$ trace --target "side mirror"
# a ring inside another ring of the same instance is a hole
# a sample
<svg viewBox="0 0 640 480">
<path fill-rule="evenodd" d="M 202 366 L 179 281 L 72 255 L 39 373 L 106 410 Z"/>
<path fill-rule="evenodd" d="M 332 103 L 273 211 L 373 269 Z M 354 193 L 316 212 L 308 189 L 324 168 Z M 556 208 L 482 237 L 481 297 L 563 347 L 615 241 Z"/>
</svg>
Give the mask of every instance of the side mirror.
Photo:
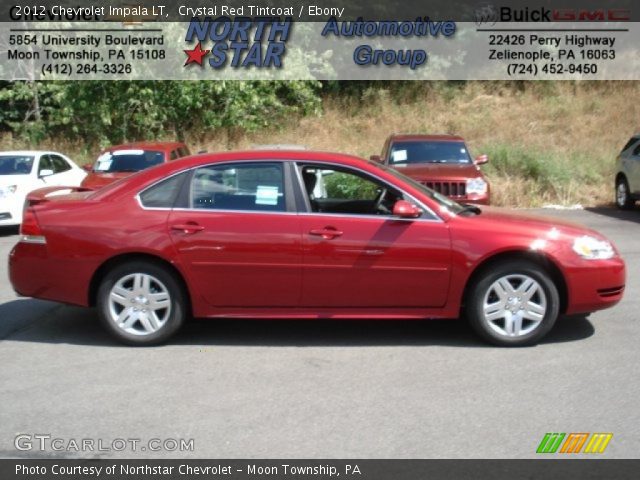
<svg viewBox="0 0 640 480">
<path fill-rule="evenodd" d="M 370 158 L 370 160 L 378 163 L 382 163 L 382 159 L 381 159 L 380 155 L 371 155 Z"/>
<path fill-rule="evenodd" d="M 54 174 L 53 170 L 49 169 L 44 169 L 40 170 L 38 175 L 40 179 L 41 178 L 42 178 L 50 176 Z"/>
<path fill-rule="evenodd" d="M 475 159 L 475 164 L 478 165 L 482 165 L 488 163 L 488 156 L 485 154 L 484 154 L 477 156 Z"/>
<path fill-rule="evenodd" d="M 400 218 L 408 218 L 406 219 L 414 218 L 418 218 L 422 214 L 422 210 L 415 205 L 407 201 L 403 200 L 399 200 L 394 204 L 393 211 L 393 215 Z"/>
<path fill-rule="evenodd" d="M 86 164 L 81 166 L 82 169 L 87 172 L 91 172 L 92 170 L 92 165 L 90 164 Z"/>
</svg>

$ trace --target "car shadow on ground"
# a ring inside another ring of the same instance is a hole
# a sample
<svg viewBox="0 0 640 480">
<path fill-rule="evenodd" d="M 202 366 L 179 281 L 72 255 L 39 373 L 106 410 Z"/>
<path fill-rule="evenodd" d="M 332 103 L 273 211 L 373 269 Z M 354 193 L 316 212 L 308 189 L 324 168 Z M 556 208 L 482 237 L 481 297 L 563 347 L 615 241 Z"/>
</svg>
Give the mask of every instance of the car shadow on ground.
<svg viewBox="0 0 640 480">
<path fill-rule="evenodd" d="M 621 210 L 613 206 L 609 207 L 590 207 L 584 209 L 587 211 L 600 215 L 620 220 L 633 222 L 640 223 L 640 208 L 637 204 L 634 209 L 626 210 Z"/>
<path fill-rule="evenodd" d="M 19 226 L 0 226 L 0 237 L 6 237 L 14 235 L 17 235 L 19 232 Z"/>
<path fill-rule="evenodd" d="M 167 345 L 213 346 L 333 347 L 338 346 L 372 347 L 379 346 L 439 346 L 493 348 L 477 338 L 468 325 L 462 320 L 288 320 L 195 319 L 187 322 L 181 330 L 169 341 Z M 121 346 L 101 326 L 95 310 L 64 306 L 53 308 L 50 314 L 41 314 L 36 320 L 26 321 L 3 338 L 12 341 L 114 347 Z M 579 341 L 594 334 L 594 327 L 585 316 L 561 318 L 550 334 L 543 340 L 543 344 Z M 0 318 L 7 318 L 12 302 L 0 306 Z M 19 300 L 23 302 L 36 302 L 33 300 Z"/>
</svg>

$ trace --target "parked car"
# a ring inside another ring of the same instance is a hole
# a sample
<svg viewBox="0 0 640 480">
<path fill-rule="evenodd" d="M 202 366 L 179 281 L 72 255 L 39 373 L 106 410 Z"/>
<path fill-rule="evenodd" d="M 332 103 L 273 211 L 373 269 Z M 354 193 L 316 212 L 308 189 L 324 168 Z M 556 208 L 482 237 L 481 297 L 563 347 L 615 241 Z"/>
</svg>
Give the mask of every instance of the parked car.
<svg viewBox="0 0 640 480">
<path fill-rule="evenodd" d="M 13 226 L 21 224 L 24 202 L 27 194 L 32 191 L 47 186 L 79 186 L 87 174 L 71 160 L 61 153 L 46 151 L 7 151 L 0 153 L 0 226 Z"/>
<path fill-rule="evenodd" d="M 486 164 L 489 158 L 485 155 L 481 155 L 472 160 L 464 140 L 460 136 L 446 135 L 420 135 L 394 134 L 386 139 L 381 155 L 370 156 L 371 160 L 377 161 L 401 171 L 405 175 L 434 190 L 459 202 L 466 203 L 490 205 L 490 186 L 478 165 Z"/>
<path fill-rule="evenodd" d="M 615 183 L 615 189 L 616 193 L 615 198 L 616 204 L 618 208 L 625 209 L 633 208 L 637 200 L 640 200 L 640 134 L 635 134 L 627 143 L 622 150 L 617 159 Z"/>
<path fill-rule="evenodd" d="M 207 154 L 160 165 L 97 191 L 51 196 L 53 188 L 30 193 L 19 242 L 10 253 L 9 272 L 13 288 L 21 295 L 85 306 L 96 306 L 105 327 L 120 340 L 141 346 L 165 341 L 179 329 L 186 317 L 392 319 L 457 318 L 463 313 L 482 337 L 499 345 L 523 345 L 537 342 L 551 329 L 559 315 L 585 313 L 610 307 L 621 301 L 625 283 L 625 264 L 612 244 L 600 234 L 579 225 L 490 207 L 461 205 L 386 166 L 342 154 L 275 150 Z"/>
<path fill-rule="evenodd" d="M 91 169 L 89 174 L 81 185 L 88 188 L 100 188 L 122 178 L 126 177 L 136 172 L 161 163 L 168 162 L 191 154 L 189 149 L 184 143 L 174 142 L 138 142 L 112 146 L 102 151 Z"/>
</svg>

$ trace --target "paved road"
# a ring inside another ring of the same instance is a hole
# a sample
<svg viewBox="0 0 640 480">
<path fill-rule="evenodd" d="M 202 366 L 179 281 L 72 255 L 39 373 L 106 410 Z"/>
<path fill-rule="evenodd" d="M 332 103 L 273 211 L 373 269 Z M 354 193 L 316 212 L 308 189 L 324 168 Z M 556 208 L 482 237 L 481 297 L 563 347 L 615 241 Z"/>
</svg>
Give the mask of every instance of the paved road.
<svg viewBox="0 0 640 480">
<path fill-rule="evenodd" d="M 628 263 L 628 288 L 624 301 L 613 309 L 584 318 L 563 319 L 542 345 L 523 349 L 501 349 L 480 344 L 461 322 L 193 321 L 168 345 L 155 348 L 126 348 L 114 343 L 100 328 L 94 311 L 15 297 L 7 283 L 5 262 L 0 262 L 0 450 L 0 456 L 77 456 L 70 440 L 102 439 L 102 448 L 121 446 L 113 439 L 139 439 L 146 446 L 149 439 L 194 439 L 192 452 L 91 452 L 82 455 L 100 457 L 297 458 L 380 458 L 531 457 L 545 432 L 614 432 L 605 457 L 638 458 L 640 451 L 640 209 L 623 215 L 613 210 L 544 212 L 590 225 L 614 239 Z M 22 434 L 48 434 L 61 439 L 67 452 L 15 451 L 14 436 Z M 0 258 L 4 258 L 17 237 L 4 232 L 0 237 Z"/>
</svg>

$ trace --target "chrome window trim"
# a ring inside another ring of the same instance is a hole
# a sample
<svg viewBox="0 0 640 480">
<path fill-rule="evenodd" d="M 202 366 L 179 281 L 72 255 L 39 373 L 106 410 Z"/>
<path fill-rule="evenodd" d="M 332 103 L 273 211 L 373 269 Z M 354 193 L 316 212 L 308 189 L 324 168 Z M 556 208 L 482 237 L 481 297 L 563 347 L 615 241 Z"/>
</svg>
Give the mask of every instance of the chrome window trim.
<svg viewBox="0 0 640 480">
<path fill-rule="evenodd" d="M 422 209 L 434 218 L 425 218 L 421 217 L 408 219 L 399 218 L 392 215 L 387 216 L 381 215 L 355 214 L 343 213 L 345 214 L 314 212 L 263 211 L 255 210 L 241 210 L 190 208 L 156 207 L 147 207 L 143 205 L 140 196 L 147 190 L 162 182 L 182 173 L 191 172 L 209 165 L 225 165 L 239 163 L 256 163 L 256 159 L 243 159 L 195 166 L 181 170 L 159 180 L 139 191 L 134 197 L 142 210 L 159 211 L 190 211 L 219 213 L 233 213 L 303 215 L 305 216 L 314 215 L 345 218 L 368 218 L 389 219 L 397 221 L 421 221 L 446 223 L 443 218 L 438 215 L 429 207 L 404 190 L 394 185 L 392 186 L 418 205 Z M 388 181 L 368 171 L 355 167 L 334 162 L 320 161 L 315 161 L 319 165 L 328 165 L 355 170 L 372 177 L 384 184 L 389 185 Z M 302 186 L 300 173 L 297 163 L 314 163 L 313 160 L 287 159 L 274 159 L 270 161 L 284 163 L 289 162 L 295 165 L 296 175 L 300 189 Z M 309 209 L 308 201 L 305 197 L 305 203 Z M 267 162 L 271 160 L 263 160 Z"/>
</svg>

